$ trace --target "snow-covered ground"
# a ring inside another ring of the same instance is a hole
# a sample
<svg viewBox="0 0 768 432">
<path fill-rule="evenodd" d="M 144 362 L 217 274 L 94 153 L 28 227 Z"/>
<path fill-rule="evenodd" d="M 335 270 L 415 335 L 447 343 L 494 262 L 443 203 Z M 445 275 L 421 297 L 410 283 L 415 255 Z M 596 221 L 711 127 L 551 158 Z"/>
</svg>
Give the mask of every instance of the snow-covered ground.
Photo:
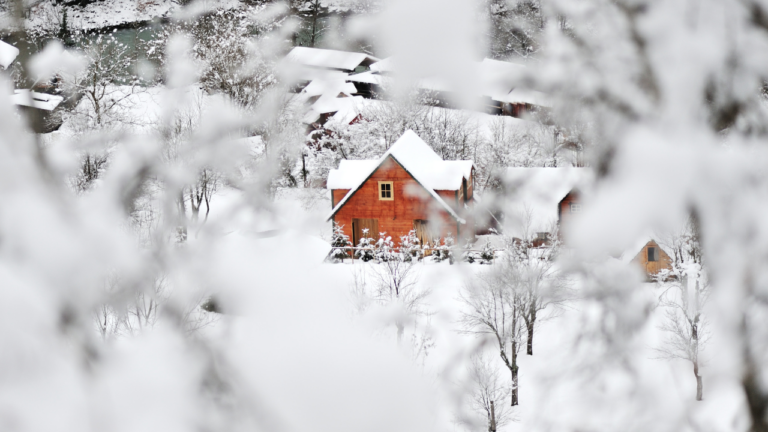
<svg viewBox="0 0 768 432">
<path fill-rule="evenodd" d="M 491 270 L 493 266 L 426 262 L 414 265 L 418 289 L 429 293 L 421 303 L 421 314 L 408 323 L 402 342 L 398 345 L 393 318 L 398 312 L 386 307 L 361 305 L 361 290 L 373 291 L 380 265 L 349 260 L 339 264 L 322 263 L 328 249 L 319 238 L 301 230 L 291 230 L 265 237 L 243 234 L 240 240 L 261 251 L 271 270 L 254 290 L 254 296 L 277 296 L 283 285 L 275 282 L 284 277 L 303 279 L 315 298 L 316 308 L 325 308 L 342 317 L 338 324 L 350 332 L 369 340 L 369 350 L 373 346 L 398 347 L 401 357 L 389 368 L 380 371 L 380 377 L 389 377 L 404 364 L 416 364 L 422 379 L 429 383 L 432 398 L 439 405 L 433 414 L 439 423 L 453 424 L 453 430 L 462 431 L 474 428 L 455 422 L 457 415 L 468 408 L 468 391 L 473 385 L 468 369 L 473 355 L 483 351 L 508 386 L 509 377 L 492 340 L 464 332 L 460 322 L 465 307 L 460 297 L 465 283 L 475 280 L 477 273 Z M 576 297 L 558 309 L 547 309 L 537 327 L 533 356 L 526 355 L 524 346 L 520 354 L 520 405 L 512 410 L 514 420 L 498 429 L 507 432 L 528 431 L 535 425 L 548 424 L 559 430 L 558 425 L 566 425 L 575 418 L 593 418 L 599 430 L 625 415 L 662 416 L 674 410 L 688 410 L 693 423 L 703 425 L 726 425 L 738 415 L 735 401 L 740 397 L 734 389 L 718 386 L 717 374 L 704 372 L 706 401 L 695 403 L 695 382 L 691 368 L 685 361 L 660 359 L 655 349 L 662 335 L 657 327 L 661 314 L 656 312 L 634 341 L 637 356 L 626 369 L 602 360 L 594 362 L 606 367 L 609 372 L 591 369 L 587 352 L 593 349 L 595 357 L 605 355 L 586 338 L 584 330 L 589 324 L 591 303 Z M 238 334 L 244 344 L 253 339 L 242 334 L 260 323 L 275 325 L 273 314 L 265 311 L 267 317 L 227 315 L 205 332 L 213 336 Z M 578 398 L 586 393 L 585 401 L 605 397 L 607 406 L 627 396 L 626 391 L 645 392 L 647 412 L 637 413 L 602 411 L 586 417 L 582 411 L 592 409 Z M 293 363 L 294 347 L 268 341 L 267 346 L 275 348 L 277 353 L 263 347 L 266 364 Z M 279 378 L 261 379 L 270 391 L 270 384 L 288 386 L 291 392 L 301 390 L 301 378 L 310 379 L 302 370 Z M 658 293 L 652 283 L 638 288 L 637 297 L 653 300 Z M 305 260 L 315 264 L 302 267 L 301 275 L 292 274 L 296 262 Z M 483 428 L 484 417 L 475 411 L 476 431 Z M 284 390 L 277 390 L 281 397 L 289 397 Z"/>
</svg>

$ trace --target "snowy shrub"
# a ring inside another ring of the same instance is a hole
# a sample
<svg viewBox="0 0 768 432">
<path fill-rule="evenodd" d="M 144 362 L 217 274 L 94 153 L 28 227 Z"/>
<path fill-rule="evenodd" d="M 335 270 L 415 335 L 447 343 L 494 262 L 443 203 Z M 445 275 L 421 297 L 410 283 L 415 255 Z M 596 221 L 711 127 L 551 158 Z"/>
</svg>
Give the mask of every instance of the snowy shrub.
<svg viewBox="0 0 768 432">
<path fill-rule="evenodd" d="M 483 259 L 485 263 L 489 263 L 489 265 L 493 261 L 495 256 L 493 248 L 491 246 L 490 241 L 486 241 L 486 243 L 483 248 L 483 249 L 480 254 L 480 258 L 482 258 Z"/>
<path fill-rule="evenodd" d="M 434 244 L 432 248 L 432 257 L 435 262 L 439 262 L 447 260 L 452 264 L 454 263 L 454 240 L 450 233 L 449 233 L 447 237 L 443 238 L 441 244 L 441 239 L 437 239 Z"/>
<path fill-rule="evenodd" d="M 343 228 L 344 226 L 333 221 L 333 233 L 331 241 L 331 245 L 333 248 L 329 254 L 328 259 L 332 262 L 343 262 L 344 259 L 349 257 L 349 251 L 345 248 L 353 246 L 349 238 L 349 236 L 344 233 Z"/>
<path fill-rule="evenodd" d="M 466 262 L 471 264 L 478 260 L 479 260 L 480 256 L 478 252 L 471 250 L 472 244 L 471 240 L 467 242 L 462 253 L 462 260 Z"/>
<path fill-rule="evenodd" d="M 415 259 L 419 262 L 423 257 L 423 249 L 421 248 L 420 241 L 416 235 L 416 230 L 412 230 L 406 235 L 401 237 L 400 252 L 404 261 L 409 262 Z"/>
<path fill-rule="evenodd" d="M 369 229 L 363 229 L 363 236 L 360 241 L 356 247 L 360 249 L 355 251 L 355 257 L 365 262 L 368 262 L 376 258 L 375 251 L 376 241 L 373 239 L 367 236 Z"/>
<path fill-rule="evenodd" d="M 394 250 L 394 243 L 391 236 L 386 236 L 386 232 L 381 232 L 379 238 L 376 242 L 374 246 L 374 255 L 377 262 L 386 262 L 394 260 L 400 260 L 400 254 Z"/>
</svg>

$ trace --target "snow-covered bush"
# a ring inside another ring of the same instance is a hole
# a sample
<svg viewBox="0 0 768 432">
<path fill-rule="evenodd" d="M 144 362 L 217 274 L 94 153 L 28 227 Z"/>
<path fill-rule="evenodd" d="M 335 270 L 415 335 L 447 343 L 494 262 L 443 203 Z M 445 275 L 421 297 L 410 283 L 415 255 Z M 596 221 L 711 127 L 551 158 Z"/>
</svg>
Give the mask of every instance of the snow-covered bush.
<svg viewBox="0 0 768 432">
<path fill-rule="evenodd" d="M 416 234 L 416 230 L 411 230 L 407 235 L 401 236 L 400 247 L 400 252 L 404 261 L 409 262 L 415 259 L 415 260 L 420 261 L 423 257 L 423 250 L 421 246 L 420 241 Z"/>
<path fill-rule="evenodd" d="M 452 264 L 454 263 L 454 250 L 455 242 L 450 232 L 447 236 L 441 239 L 437 239 L 432 247 L 432 257 L 435 262 L 439 262 L 447 260 Z"/>
<path fill-rule="evenodd" d="M 493 248 L 492 248 L 489 240 L 487 240 L 480 254 L 480 258 L 485 261 L 484 262 L 489 264 L 492 263 L 495 257 L 495 252 Z"/>
<path fill-rule="evenodd" d="M 379 233 L 379 237 L 374 246 L 374 253 L 375 259 L 379 262 L 386 262 L 394 260 L 401 260 L 401 254 L 395 251 L 394 243 L 391 237 L 386 235 L 386 231 L 381 233 Z"/>
<path fill-rule="evenodd" d="M 343 262 L 344 259 L 349 257 L 349 250 L 345 248 L 353 246 L 348 235 L 345 234 L 343 230 L 343 226 L 333 221 L 333 232 L 331 242 L 332 249 L 327 258 L 333 262 Z"/>
<path fill-rule="evenodd" d="M 374 260 L 376 257 L 375 253 L 375 249 L 377 241 L 370 237 L 368 237 L 368 228 L 361 230 L 363 231 L 363 235 L 359 242 L 356 246 L 358 248 L 355 252 L 355 257 L 362 260 L 362 261 L 367 262 Z"/>
<path fill-rule="evenodd" d="M 164 28 L 158 38 L 151 42 L 152 49 L 161 53 L 166 50 L 168 41 L 176 34 L 186 34 L 194 40 L 190 53 L 200 66 L 200 83 L 205 92 L 225 94 L 233 101 L 246 108 L 255 108 L 267 89 L 276 84 L 277 78 L 273 69 L 274 59 L 261 47 L 257 34 L 265 35 L 284 18 L 279 16 L 266 20 L 255 20 L 251 17 L 259 14 L 263 8 L 259 6 L 252 8 L 241 6 L 236 8 L 216 8 L 191 19 L 176 21 Z M 160 60 L 165 62 L 165 56 L 161 55 Z"/>
<path fill-rule="evenodd" d="M 466 262 L 471 264 L 480 259 L 480 255 L 478 252 L 471 250 L 472 243 L 469 239 L 463 249 L 462 256 L 462 260 Z"/>
</svg>

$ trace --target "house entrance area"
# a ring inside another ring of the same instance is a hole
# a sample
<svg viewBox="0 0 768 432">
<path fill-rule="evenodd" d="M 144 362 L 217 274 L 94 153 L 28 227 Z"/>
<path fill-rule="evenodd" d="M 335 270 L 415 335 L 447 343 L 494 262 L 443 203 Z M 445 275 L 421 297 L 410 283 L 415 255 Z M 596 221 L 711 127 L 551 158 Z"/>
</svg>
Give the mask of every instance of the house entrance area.
<svg viewBox="0 0 768 432">
<path fill-rule="evenodd" d="M 358 247 L 360 240 L 364 237 L 375 239 L 378 239 L 379 235 L 378 224 L 378 219 L 352 219 L 353 247 Z M 365 229 L 369 230 L 364 234 Z"/>
<path fill-rule="evenodd" d="M 433 243 L 435 237 L 436 237 L 432 231 L 432 228 L 427 220 L 414 220 L 414 228 L 416 236 L 419 240 L 421 246 L 431 246 Z"/>
</svg>

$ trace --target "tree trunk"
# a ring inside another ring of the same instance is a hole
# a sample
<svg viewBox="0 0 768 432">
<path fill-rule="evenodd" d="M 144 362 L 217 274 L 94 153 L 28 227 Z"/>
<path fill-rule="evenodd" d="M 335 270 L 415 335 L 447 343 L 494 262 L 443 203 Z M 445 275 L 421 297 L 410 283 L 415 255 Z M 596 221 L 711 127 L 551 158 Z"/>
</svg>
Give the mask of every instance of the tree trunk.
<svg viewBox="0 0 768 432">
<path fill-rule="evenodd" d="M 768 411 L 768 398 L 765 394 L 755 372 L 755 369 L 748 364 L 747 367 L 748 371 L 745 374 L 742 380 L 742 385 L 747 399 L 750 415 L 752 422 L 749 432 L 768 432 L 768 419 L 765 418 Z"/>
<path fill-rule="evenodd" d="M 518 382 L 519 384 L 518 377 L 519 368 L 517 364 L 517 341 L 512 342 L 512 357 L 511 368 L 512 383 L 511 402 L 511 406 L 515 406 L 519 405 Z"/>
<path fill-rule="evenodd" d="M 536 314 L 535 310 L 531 312 L 530 319 L 526 322 L 527 332 L 527 355 L 533 355 L 533 342 L 535 322 L 536 318 Z"/>
<path fill-rule="evenodd" d="M 496 432 L 496 423 L 495 412 L 494 401 L 490 401 L 490 417 L 489 432 Z"/>
<path fill-rule="evenodd" d="M 311 41 L 311 46 L 313 47 L 315 46 L 316 36 L 317 17 L 318 13 L 319 4 L 319 0 L 317 0 L 314 5 L 313 20 L 312 28 Z"/>
<path fill-rule="evenodd" d="M 703 400 L 703 385 L 702 378 L 698 373 L 698 365 L 696 362 L 694 365 L 694 372 L 696 379 L 697 383 L 697 387 L 696 400 L 699 401 Z"/>
<path fill-rule="evenodd" d="M 533 355 L 533 336 L 534 326 L 533 322 L 530 322 L 527 326 L 527 355 Z"/>
<path fill-rule="evenodd" d="M 523 314 L 523 318 L 525 322 L 527 331 L 527 344 L 526 351 L 527 355 L 533 355 L 533 340 L 535 327 L 535 323 L 537 318 L 537 309 L 538 299 L 534 296 L 528 306 L 527 317 Z"/>
<path fill-rule="evenodd" d="M 748 342 L 745 340 L 742 341 L 742 356 L 743 368 L 741 384 L 746 397 L 749 412 L 751 419 L 751 423 L 750 432 L 768 432 L 768 395 L 765 391 L 760 378 L 759 370 L 754 358 Z M 742 316 L 741 323 L 741 338 L 746 339 L 749 334 L 749 329 L 746 320 L 746 316 Z"/>
</svg>

